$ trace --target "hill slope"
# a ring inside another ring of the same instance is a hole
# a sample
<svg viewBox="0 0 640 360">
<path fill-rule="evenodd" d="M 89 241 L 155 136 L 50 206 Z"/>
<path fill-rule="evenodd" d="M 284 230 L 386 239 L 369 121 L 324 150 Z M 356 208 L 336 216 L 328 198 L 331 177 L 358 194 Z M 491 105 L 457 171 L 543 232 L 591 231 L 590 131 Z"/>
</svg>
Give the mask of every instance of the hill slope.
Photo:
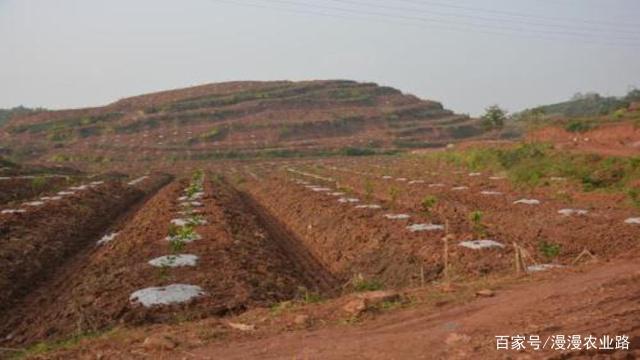
<svg viewBox="0 0 640 360">
<path fill-rule="evenodd" d="M 232 158 L 263 156 L 285 156 L 334 152 L 368 152 L 401 147 L 440 146 L 457 139 L 479 135 L 481 131 L 477 121 L 443 108 L 438 102 L 422 100 L 394 89 L 374 84 L 340 80 L 292 82 L 286 81 L 264 82 L 235 82 L 212 84 L 127 98 L 103 107 L 45 112 L 14 118 L 2 127 L 0 143 L 7 144 L 3 152 L 20 159 L 66 162 L 100 162 Z"/>
</svg>

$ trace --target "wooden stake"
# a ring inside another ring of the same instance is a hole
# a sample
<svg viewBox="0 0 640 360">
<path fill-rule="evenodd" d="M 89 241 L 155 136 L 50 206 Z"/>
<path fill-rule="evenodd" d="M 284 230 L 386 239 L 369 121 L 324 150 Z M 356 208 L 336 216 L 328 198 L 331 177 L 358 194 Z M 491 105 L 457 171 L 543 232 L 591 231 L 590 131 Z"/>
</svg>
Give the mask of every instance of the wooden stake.
<svg viewBox="0 0 640 360">
<path fill-rule="evenodd" d="M 444 275 L 445 281 L 448 285 L 449 281 L 449 271 L 448 250 L 448 243 L 449 237 L 448 235 L 443 238 L 444 244 L 444 255 L 443 253 L 444 259 Z"/>
<path fill-rule="evenodd" d="M 572 265 L 575 265 L 582 257 L 586 255 L 590 256 L 592 260 L 597 261 L 598 261 L 597 257 L 590 252 L 585 248 L 584 248 L 582 252 L 576 257 L 572 263 Z"/>
<path fill-rule="evenodd" d="M 515 265 L 516 273 L 519 274 L 520 274 L 521 270 L 521 262 L 519 246 L 518 247 L 517 243 L 513 242 L 513 244 L 515 252 Z"/>
</svg>

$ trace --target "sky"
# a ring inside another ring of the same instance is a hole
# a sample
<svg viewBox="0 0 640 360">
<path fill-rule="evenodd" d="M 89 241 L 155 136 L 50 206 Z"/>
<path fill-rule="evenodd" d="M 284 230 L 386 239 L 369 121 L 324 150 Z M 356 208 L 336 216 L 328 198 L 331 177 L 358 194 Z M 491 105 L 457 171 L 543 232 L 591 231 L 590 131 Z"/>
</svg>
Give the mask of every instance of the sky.
<svg viewBox="0 0 640 360">
<path fill-rule="evenodd" d="M 605 95 L 622 95 L 635 86 L 640 86 L 640 1 L 634 0 L 111 0 L 0 0 L 0 107 L 29 106 L 55 109 L 104 105 L 128 96 L 207 83 L 237 80 L 272 80 L 347 79 L 380 83 L 420 97 L 439 101 L 456 112 L 478 115 L 489 105 L 497 104 L 512 112 L 539 105 L 563 101 L 577 92 L 595 91 Z"/>
</svg>

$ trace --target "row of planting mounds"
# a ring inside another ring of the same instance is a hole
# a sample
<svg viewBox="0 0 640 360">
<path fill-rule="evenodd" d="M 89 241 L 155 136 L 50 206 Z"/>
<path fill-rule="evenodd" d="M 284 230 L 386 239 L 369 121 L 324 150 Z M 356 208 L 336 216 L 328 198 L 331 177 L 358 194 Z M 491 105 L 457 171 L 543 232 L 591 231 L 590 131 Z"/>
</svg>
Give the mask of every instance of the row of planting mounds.
<svg viewBox="0 0 640 360">
<path fill-rule="evenodd" d="M 0 314 L 10 310 L 15 303 L 49 275 L 69 257 L 83 248 L 131 204 L 143 196 L 144 192 L 118 182 L 105 182 L 99 186 L 88 188 L 71 196 L 30 209 L 26 213 L 8 214 L 0 217 L 0 292 Z"/>
<path fill-rule="evenodd" d="M 43 177 L 35 176 L 33 177 L 8 177 L 0 180 L 0 204 L 6 204 L 31 198 L 43 195 L 52 191 L 56 191 L 68 186 L 76 182 L 70 177 L 61 176 L 51 177 Z"/>
<path fill-rule="evenodd" d="M 562 187 L 562 193 L 553 187 L 529 189 L 517 188 L 511 185 L 508 180 L 484 172 L 472 177 L 451 167 L 433 168 L 420 168 L 417 163 L 410 167 L 407 161 L 387 165 L 384 172 L 379 170 L 377 175 L 357 175 L 343 171 L 331 171 L 320 174 L 335 177 L 341 184 L 360 190 L 367 181 L 377 197 L 389 199 L 391 187 L 397 189 L 397 203 L 414 211 L 420 211 L 423 199 L 430 197 L 437 199 L 437 204 L 431 211 L 431 217 L 438 221 L 449 221 L 451 232 L 466 241 L 471 237 L 496 240 L 505 245 L 506 250 L 498 252 L 513 254 L 513 242 L 523 247 L 540 263 L 552 261 L 568 265 L 585 249 L 600 257 L 608 258 L 616 256 L 638 246 L 637 238 L 640 232 L 640 226 L 625 223 L 625 219 L 637 214 L 637 210 L 626 206 L 623 195 L 581 192 Z M 481 273 L 490 272 L 497 264 L 491 257 L 469 258 L 486 252 L 470 252 L 463 252 L 465 266 Z M 359 172 L 373 169 L 373 164 L 355 164 L 352 169 Z M 563 215 L 562 209 L 584 209 L 587 213 Z M 525 199 L 537 199 L 539 203 L 532 205 L 517 202 Z M 480 219 L 475 225 L 471 218 L 478 211 Z M 411 184 L 411 179 L 422 179 L 425 183 Z M 507 256 L 502 263 L 513 262 L 513 256 Z M 383 179 L 381 174 L 395 175 L 390 179 Z M 466 186 L 465 190 L 452 190 L 462 185 Z M 438 182 L 445 186 L 439 187 L 429 186 Z M 405 175 L 407 181 L 396 181 Z"/>
<path fill-rule="evenodd" d="M 304 294 L 300 287 L 312 287 L 296 263 L 291 261 L 268 231 L 264 230 L 236 192 L 225 184 L 205 182 L 205 194 L 199 201 L 198 216 L 207 222 L 194 228 L 201 239 L 185 244 L 179 253 L 197 255 L 197 265 L 172 268 L 160 268 L 150 265 L 148 261 L 173 253 L 168 238 L 171 221 L 181 217 L 181 203 L 178 199 L 182 196 L 187 181 L 176 181 L 167 186 L 147 202 L 118 232 L 113 240 L 96 248 L 74 267 L 68 269 L 6 319 L 5 326 L 0 325 L 0 337 L 9 335 L 12 339 L 6 344 L 15 346 L 39 340 L 61 338 L 72 334 L 98 331 L 122 322 L 133 324 L 152 322 L 169 322 L 237 313 L 254 306 L 265 306 Z M 131 299 L 131 295 L 141 289 L 170 286 L 174 284 L 190 284 L 199 286 L 205 294 L 188 302 L 147 307 Z"/>
<path fill-rule="evenodd" d="M 269 211 L 279 218 L 286 227 L 302 241 L 304 245 L 322 265 L 344 284 L 356 279 L 363 279 L 375 286 L 401 287 L 418 284 L 423 269 L 426 281 L 437 278 L 442 271 L 441 250 L 441 240 L 444 232 L 409 232 L 406 227 L 412 222 L 426 222 L 420 215 L 412 215 L 410 220 L 394 220 L 385 218 L 384 215 L 403 211 L 376 200 L 372 199 L 370 203 L 380 205 L 380 208 L 360 208 L 356 206 L 370 204 L 361 197 L 358 202 L 350 203 L 327 192 L 317 192 L 278 177 L 271 177 L 253 181 L 246 185 L 247 190 Z"/>
</svg>

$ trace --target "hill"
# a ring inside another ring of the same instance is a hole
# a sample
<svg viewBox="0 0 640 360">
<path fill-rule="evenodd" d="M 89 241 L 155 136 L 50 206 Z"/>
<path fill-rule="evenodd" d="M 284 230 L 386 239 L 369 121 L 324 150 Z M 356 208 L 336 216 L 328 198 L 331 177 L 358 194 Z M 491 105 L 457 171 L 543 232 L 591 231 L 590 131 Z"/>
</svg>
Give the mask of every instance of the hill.
<svg viewBox="0 0 640 360">
<path fill-rule="evenodd" d="M 116 161 L 173 161 L 187 159 L 209 159 L 341 154 L 363 154 L 378 153 L 400 148 L 442 146 L 452 141 L 478 135 L 482 132 L 477 120 L 447 110 L 439 102 L 423 100 L 395 89 L 374 84 L 341 80 L 321 81 L 230 82 L 205 85 L 126 98 L 102 107 L 41 112 L 13 118 L 1 129 L 0 142 L 6 144 L 4 153 L 20 160 L 34 160 L 64 163 L 102 163 Z"/>
</svg>

